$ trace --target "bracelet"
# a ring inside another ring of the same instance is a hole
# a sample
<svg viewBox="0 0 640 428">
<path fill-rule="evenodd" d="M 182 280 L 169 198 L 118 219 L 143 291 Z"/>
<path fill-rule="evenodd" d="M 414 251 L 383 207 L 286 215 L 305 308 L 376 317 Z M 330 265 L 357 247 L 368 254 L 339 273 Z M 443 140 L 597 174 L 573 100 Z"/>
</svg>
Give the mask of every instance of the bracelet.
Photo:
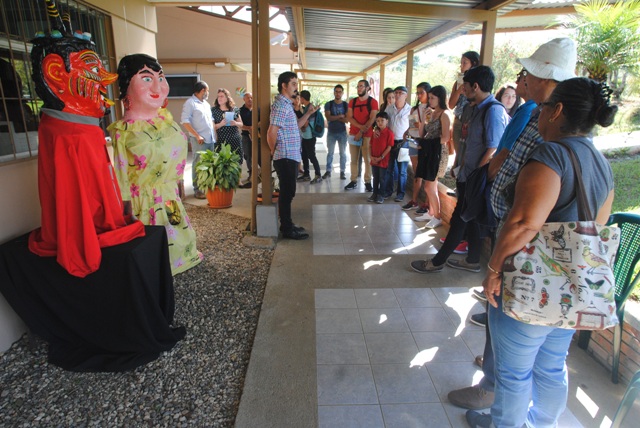
<svg viewBox="0 0 640 428">
<path fill-rule="evenodd" d="M 488 270 L 498 275 L 502 275 L 502 272 L 500 272 L 494 269 L 489 265 L 491 264 L 487 264 L 487 268 L 490 269 Z"/>
</svg>

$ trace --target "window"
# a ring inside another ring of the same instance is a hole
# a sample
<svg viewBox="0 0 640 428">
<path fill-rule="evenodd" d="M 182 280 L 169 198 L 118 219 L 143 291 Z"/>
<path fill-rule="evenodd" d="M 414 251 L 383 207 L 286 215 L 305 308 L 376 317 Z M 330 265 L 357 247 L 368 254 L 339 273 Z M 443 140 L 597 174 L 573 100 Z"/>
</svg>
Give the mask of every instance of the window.
<svg viewBox="0 0 640 428">
<path fill-rule="evenodd" d="M 166 74 L 165 77 L 170 88 L 168 98 L 188 98 L 192 96 L 195 84 L 200 80 L 200 74 Z"/>
<path fill-rule="evenodd" d="M 42 101 L 38 99 L 31 76 L 30 41 L 38 31 L 50 31 L 50 25 L 46 12 L 45 2 L 41 0 L 2 0 L 0 11 L 0 163 L 29 158 L 37 155 L 38 140 L 37 131 Z M 73 28 L 92 33 L 92 39 L 96 45 L 96 52 L 100 55 L 105 67 L 110 71 L 111 65 L 108 46 L 111 28 L 110 17 L 76 0 L 56 0 L 60 13 L 69 13 Z M 114 119 L 113 112 L 103 122 L 104 127 Z M 113 100 L 113 88 L 109 87 L 109 97 Z"/>
</svg>

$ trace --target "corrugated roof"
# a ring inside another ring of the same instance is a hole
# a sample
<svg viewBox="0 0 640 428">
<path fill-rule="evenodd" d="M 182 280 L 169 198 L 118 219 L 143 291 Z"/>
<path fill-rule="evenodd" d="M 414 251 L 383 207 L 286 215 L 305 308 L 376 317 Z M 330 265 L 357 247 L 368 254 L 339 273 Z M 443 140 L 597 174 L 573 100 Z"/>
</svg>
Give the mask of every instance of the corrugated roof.
<svg viewBox="0 0 640 428">
<path fill-rule="evenodd" d="M 454 36 L 482 29 L 482 24 L 477 22 L 460 22 L 426 17 L 387 15 L 372 13 L 318 8 L 316 3 L 315 9 L 304 7 L 296 14 L 291 6 L 286 8 L 287 14 L 295 44 L 303 46 L 300 67 L 304 69 L 323 71 L 337 71 L 361 73 L 386 58 L 385 54 L 394 53 L 417 41 L 444 26 L 453 28 L 413 48 L 418 49 L 439 43 Z M 529 9 L 535 10 L 569 6 L 576 1 L 559 1 L 542 3 L 532 0 L 503 1 L 451 0 L 432 1 L 408 0 L 396 0 L 399 10 L 405 9 L 410 10 L 411 5 L 449 6 L 468 10 L 476 8 L 480 9 L 489 5 L 498 5 L 497 32 L 501 29 L 518 28 L 522 29 L 543 27 L 552 22 L 553 16 L 528 11 L 529 15 L 517 14 L 511 19 L 508 13 Z M 329 76 L 323 73 L 305 73 L 304 79 L 344 80 L 344 76 Z M 302 44 L 298 38 L 295 28 L 302 28 L 304 32 Z M 295 16 L 302 16 L 303 23 L 297 22 Z M 349 8 L 349 2 L 345 0 L 345 8 Z"/>
</svg>

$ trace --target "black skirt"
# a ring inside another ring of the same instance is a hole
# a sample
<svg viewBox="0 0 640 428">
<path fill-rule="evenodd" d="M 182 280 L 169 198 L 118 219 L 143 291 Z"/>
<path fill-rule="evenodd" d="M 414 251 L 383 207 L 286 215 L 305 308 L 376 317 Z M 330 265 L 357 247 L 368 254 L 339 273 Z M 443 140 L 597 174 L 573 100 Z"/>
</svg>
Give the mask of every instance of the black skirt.
<svg viewBox="0 0 640 428">
<path fill-rule="evenodd" d="M 439 138 L 435 138 L 433 139 L 418 139 L 417 142 L 420 146 L 418 157 L 418 164 L 415 176 L 428 181 L 435 181 L 438 173 L 441 155 L 441 143 Z"/>
</svg>

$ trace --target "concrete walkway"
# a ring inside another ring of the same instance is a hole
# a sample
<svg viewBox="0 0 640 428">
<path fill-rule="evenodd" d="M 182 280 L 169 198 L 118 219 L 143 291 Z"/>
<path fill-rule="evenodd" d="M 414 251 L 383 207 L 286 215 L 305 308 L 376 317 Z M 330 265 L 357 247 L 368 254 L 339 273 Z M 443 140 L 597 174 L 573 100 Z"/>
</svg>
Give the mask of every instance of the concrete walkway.
<svg viewBox="0 0 640 428">
<path fill-rule="evenodd" d="M 236 423 L 238 427 L 466 427 L 463 410 L 448 403 L 447 392 L 477 383 L 483 374 L 473 363 L 474 356 L 482 353 L 485 330 L 470 323 L 469 316 L 484 309 L 470 294 L 473 287 L 479 288 L 483 275 L 446 268 L 442 273 L 423 275 L 412 272 L 409 262 L 438 250 L 438 239 L 447 232 L 442 228 L 430 230 L 413 221 L 414 213 L 402 211 L 399 203 L 387 201 L 381 205 L 367 203 L 362 185 L 355 191 L 347 192 L 342 189 L 346 182 L 335 176 L 319 184 L 299 183 L 293 206 L 293 220 L 308 230 L 311 236 L 307 241 L 279 240 L 272 263 Z M 573 344 L 568 360 L 570 375 L 568 407 L 560 422 L 560 427 L 608 427 L 626 387 L 610 383 L 610 372 Z M 230 212 L 248 217 L 250 190 L 239 189 Z M 640 403 L 636 405 L 625 426 L 634 426 L 640 415 Z M 322 162 L 326 156 L 318 144 L 318 158 Z M 204 204 L 190 196 L 186 202 Z M 189 183 L 184 183 L 188 195 L 192 190 Z"/>
</svg>

